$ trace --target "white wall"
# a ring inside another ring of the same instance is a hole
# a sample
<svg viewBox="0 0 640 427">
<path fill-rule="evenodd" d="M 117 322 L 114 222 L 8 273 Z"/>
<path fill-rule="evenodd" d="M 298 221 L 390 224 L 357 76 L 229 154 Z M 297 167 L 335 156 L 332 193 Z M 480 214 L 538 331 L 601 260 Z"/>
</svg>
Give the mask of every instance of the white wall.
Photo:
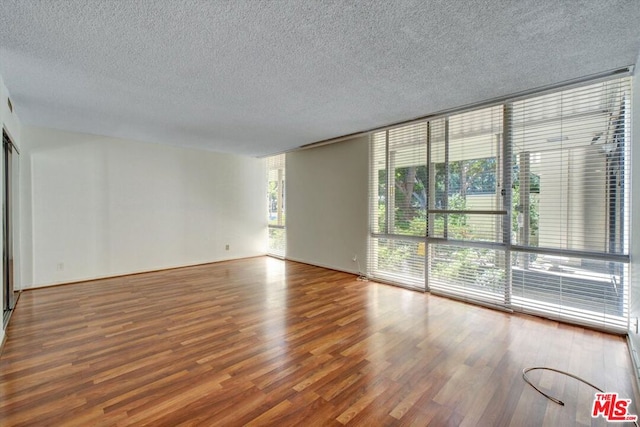
<svg viewBox="0 0 640 427">
<path fill-rule="evenodd" d="M 286 258 L 333 269 L 358 273 L 357 263 L 352 262 L 353 255 L 357 255 L 363 273 L 365 273 L 368 230 L 368 138 L 366 136 L 320 147 L 288 153 L 286 157 L 286 211 L 287 243 Z"/>
<path fill-rule="evenodd" d="M 25 287 L 39 286 L 244 257 L 261 255 L 266 252 L 266 184 L 264 160 L 62 131 L 25 127 L 23 131 L 23 155 L 29 159 L 22 171 L 23 197 L 26 201 L 22 226 L 26 253 L 23 260 L 23 279 Z"/>
</svg>

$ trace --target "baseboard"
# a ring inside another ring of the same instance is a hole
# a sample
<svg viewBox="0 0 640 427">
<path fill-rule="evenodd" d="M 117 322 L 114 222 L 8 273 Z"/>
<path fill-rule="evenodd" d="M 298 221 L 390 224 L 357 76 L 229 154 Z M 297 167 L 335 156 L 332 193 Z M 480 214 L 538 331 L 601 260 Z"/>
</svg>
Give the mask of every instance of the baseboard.
<svg viewBox="0 0 640 427">
<path fill-rule="evenodd" d="M 627 342 L 630 355 L 632 363 L 633 370 L 632 375 L 634 379 L 633 384 L 634 382 L 635 387 L 634 388 L 635 396 L 634 402 L 637 402 L 636 407 L 640 409 L 640 349 L 630 334 L 627 334 Z"/>
<path fill-rule="evenodd" d="M 44 284 L 40 284 L 23 287 L 21 291 L 27 291 L 42 288 L 62 286 L 79 283 L 102 280 L 114 279 L 122 277 L 139 275 L 173 270 L 200 266 L 222 262 L 266 256 L 268 254 L 259 254 L 255 255 L 251 255 L 226 258 L 191 264 L 179 265 L 163 267 L 147 270 L 141 270 L 123 273 L 115 273 L 110 275 L 94 276 Z"/>
<path fill-rule="evenodd" d="M 311 262 L 306 260 L 300 259 L 293 257 L 286 256 L 284 259 L 288 261 L 291 261 L 300 263 L 310 265 L 327 269 L 360 276 L 362 274 L 356 270 L 349 270 L 333 266 L 315 262 Z"/>
</svg>

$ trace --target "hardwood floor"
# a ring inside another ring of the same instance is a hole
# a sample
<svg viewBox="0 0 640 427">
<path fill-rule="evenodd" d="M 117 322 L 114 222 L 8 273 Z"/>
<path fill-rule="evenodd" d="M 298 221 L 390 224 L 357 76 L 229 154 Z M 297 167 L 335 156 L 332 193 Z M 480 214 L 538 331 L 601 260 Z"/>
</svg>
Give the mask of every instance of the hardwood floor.
<svg viewBox="0 0 640 427">
<path fill-rule="evenodd" d="M 358 281 L 351 275 L 297 263 L 261 257 L 23 292 L 7 331 L 7 340 L 0 361 L 0 422 L 1 426 L 218 425 L 261 425 L 296 426 L 337 425 L 390 426 L 394 425 L 531 426 L 607 425 L 602 418 L 590 418 L 594 391 L 575 380 L 550 372 L 531 372 L 531 378 L 545 390 L 565 401 L 564 408 L 546 399 L 522 381 L 521 369 L 533 366 L 547 366 L 575 373 L 606 390 L 634 400 L 631 413 L 637 414 L 628 350 L 624 338 L 527 316 L 509 314 L 386 285 Z"/>
</svg>

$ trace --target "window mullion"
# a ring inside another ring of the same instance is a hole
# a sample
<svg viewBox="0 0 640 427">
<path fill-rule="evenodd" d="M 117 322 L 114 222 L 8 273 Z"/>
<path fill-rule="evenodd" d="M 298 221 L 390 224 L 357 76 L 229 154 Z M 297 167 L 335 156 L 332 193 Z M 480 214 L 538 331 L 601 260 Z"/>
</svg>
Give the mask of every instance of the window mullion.
<svg viewBox="0 0 640 427">
<path fill-rule="evenodd" d="M 449 203 L 450 168 L 449 161 L 449 118 L 447 117 L 444 123 L 444 190 L 444 198 L 443 209 L 448 209 Z M 444 214 L 443 236 L 446 240 L 448 237 L 448 221 L 449 217 L 448 214 Z"/>
<path fill-rule="evenodd" d="M 392 231 L 393 227 L 388 226 L 392 220 L 393 211 L 391 197 L 392 197 L 392 193 L 391 189 L 394 184 L 394 180 L 393 171 L 390 166 L 391 155 L 390 153 L 389 134 L 389 130 L 385 130 L 385 161 L 386 175 L 385 196 L 385 213 L 384 232 L 388 235 Z"/>
<path fill-rule="evenodd" d="M 510 102 L 503 106 L 503 126 L 502 149 L 502 187 L 501 191 L 503 198 L 503 208 L 507 213 L 502 217 L 503 237 L 503 243 L 505 244 L 504 257 L 505 287 L 504 293 L 506 306 L 510 308 L 512 297 L 512 280 L 511 249 L 512 241 L 511 237 L 512 217 L 512 155 L 513 133 L 513 106 Z"/>
</svg>

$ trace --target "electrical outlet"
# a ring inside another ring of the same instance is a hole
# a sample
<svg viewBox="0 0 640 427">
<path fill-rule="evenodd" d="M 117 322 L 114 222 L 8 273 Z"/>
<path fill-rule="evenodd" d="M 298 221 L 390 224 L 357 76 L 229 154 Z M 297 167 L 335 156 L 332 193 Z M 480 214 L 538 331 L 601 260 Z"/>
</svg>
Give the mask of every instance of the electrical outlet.
<svg viewBox="0 0 640 427">
<path fill-rule="evenodd" d="M 225 250 L 229 251 L 228 250 L 230 249 L 230 245 L 228 244 L 225 245 Z"/>
<path fill-rule="evenodd" d="M 357 254 L 355 254 L 352 259 L 352 262 L 357 262 Z"/>
</svg>

